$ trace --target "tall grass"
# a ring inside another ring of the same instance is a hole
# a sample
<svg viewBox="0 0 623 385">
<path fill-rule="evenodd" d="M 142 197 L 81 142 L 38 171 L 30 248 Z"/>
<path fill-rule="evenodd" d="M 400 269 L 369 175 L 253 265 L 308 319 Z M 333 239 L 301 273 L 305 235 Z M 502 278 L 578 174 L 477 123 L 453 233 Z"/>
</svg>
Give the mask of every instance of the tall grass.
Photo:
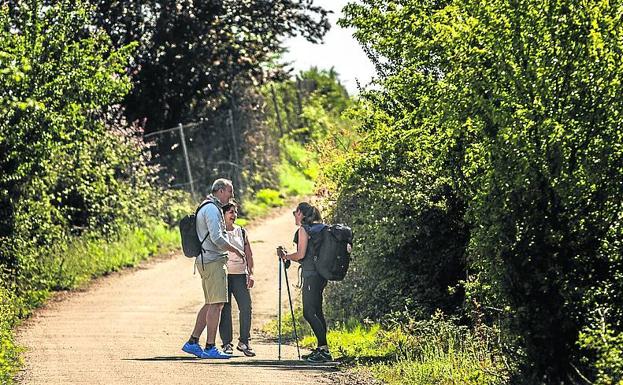
<svg viewBox="0 0 623 385">
<path fill-rule="evenodd" d="M 484 326 L 473 328 L 458 325 L 446 319 L 438 312 L 432 319 L 423 321 L 414 321 L 384 329 L 375 326 L 354 331 L 368 337 L 358 339 L 369 344 L 358 347 L 359 353 L 356 361 L 367 363 L 376 377 L 390 385 L 416 385 L 445 384 L 488 385 L 507 384 L 512 370 L 507 364 L 500 350 L 500 336 L 498 330 Z M 339 352 L 345 352 L 347 357 L 353 348 L 348 346 L 350 339 L 339 338 L 335 341 L 339 344 L 336 348 Z"/>
<path fill-rule="evenodd" d="M 480 326 L 473 328 L 458 325 L 438 314 L 429 320 L 421 321 L 412 320 L 404 323 L 383 326 L 379 323 L 363 323 L 358 320 L 352 320 L 329 329 L 327 338 L 333 357 L 346 365 L 359 369 L 364 369 L 389 385 L 448 385 L 452 384 L 471 385 L 496 385 L 507 384 L 514 369 L 506 360 L 501 351 L 501 333 L 495 328 Z M 297 321 L 305 333 L 300 345 L 311 348 L 315 347 L 316 340 L 302 316 L 301 311 L 297 311 Z M 286 340 L 292 340 L 290 321 L 288 316 L 281 328 Z M 265 332 L 276 335 L 276 320 L 264 327 Z"/>
<path fill-rule="evenodd" d="M 93 278 L 127 267 L 131 267 L 153 255 L 166 253 L 178 249 L 180 244 L 178 230 L 158 221 L 152 221 L 145 227 L 125 228 L 115 242 L 109 242 L 98 239 L 94 240 L 79 239 L 72 243 L 67 252 L 61 257 L 55 259 L 50 267 L 55 273 L 54 281 L 55 285 L 54 289 L 71 289 L 81 285 Z"/>
<path fill-rule="evenodd" d="M 413 322 L 403 327 L 396 327 L 380 334 L 379 344 L 389 346 L 394 352 L 394 359 L 373 364 L 372 370 L 378 378 L 389 384 L 421 385 L 428 384 L 447 384 L 488 385 L 507 384 L 510 378 L 511 369 L 501 351 L 499 343 L 500 338 L 498 330 L 484 326 L 473 328 L 457 325 L 437 315 L 428 321 Z"/>
</svg>

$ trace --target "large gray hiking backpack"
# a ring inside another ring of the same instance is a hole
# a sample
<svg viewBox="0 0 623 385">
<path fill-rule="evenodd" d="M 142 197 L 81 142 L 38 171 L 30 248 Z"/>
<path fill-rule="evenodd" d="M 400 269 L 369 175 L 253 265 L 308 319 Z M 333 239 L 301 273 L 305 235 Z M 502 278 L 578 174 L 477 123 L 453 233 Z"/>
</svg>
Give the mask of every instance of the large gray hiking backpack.
<svg viewBox="0 0 623 385">
<path fill-rule="evenodd" d="M 314 259 L 317 272 L 324 278 L 328 280 L 335 281 L 343 280 L 347 273 L 351 257 L 348 244 L 352 247 L 353 237 L 352 229 L 346 225 L 340 224 L 327 225 L 318 233 L 311 236 L 314 247 Z"/>
</svg>

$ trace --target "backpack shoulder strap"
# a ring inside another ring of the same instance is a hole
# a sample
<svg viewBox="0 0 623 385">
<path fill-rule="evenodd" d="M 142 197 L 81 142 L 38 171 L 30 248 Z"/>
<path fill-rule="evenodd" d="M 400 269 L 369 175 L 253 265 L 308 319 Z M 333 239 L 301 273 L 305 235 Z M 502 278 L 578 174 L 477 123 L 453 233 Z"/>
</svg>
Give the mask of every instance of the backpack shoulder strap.
<svg viewBox="0 0 623 385">
<path fill-rule="evenodd" d="M 243 248 L 247 243 L 247 236 L 246 229 L 242 227 L 241 228 L 242 235 L 243 241 Z"/>
<path fill-rule="evenodd" d="M 212 201 L 208 200 L 204 200 L 197 208 L 195 212 L 195 216 L 197 215 L 202 208 L 209 204 L 212 204 L 217 205 Z"/>
<path fill-rule="evenodd" d="M 208 200 L 204 200 L 195 211 L 195 218 L 197 221 L 198 214 L 201 209 L 209 204 L 214 204 L 216 207 L 216 204 L 212 201 Z M 201 240 L 201 244 L 200 242 L 202 253 L 201 251 L 202 260 L 202 264 L 203 262 L 203 244 L 208 237 L 209 235 L 209 230 L 208 230 L 205 237 Z"/>
</svg>

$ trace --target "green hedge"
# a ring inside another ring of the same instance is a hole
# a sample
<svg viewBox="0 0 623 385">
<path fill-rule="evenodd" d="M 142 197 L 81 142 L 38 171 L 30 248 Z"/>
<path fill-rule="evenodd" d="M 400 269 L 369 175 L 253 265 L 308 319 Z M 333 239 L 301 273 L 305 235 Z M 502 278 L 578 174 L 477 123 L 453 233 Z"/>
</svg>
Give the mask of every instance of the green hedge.
<svg viewBox="0 0 623 385">
<path fill-rule="evenodd" d="M 401 2 L 379 1 L 348 5 L 342 25 L 355 28 L 355 34 L 379 68 L 378 88 L 363 95 L 366 103 L 360 110 L 360 134 L 365 138 L 355 147 L 340 154 L 326 179 L 331 180 L 336 218 L 353 223 L 356 238 L 355 259 L 350 279 L 335 296 L 338 309 L 351 294 L 358 314 L 381 314 L 396 307 L 400 301 L 425 313 L 437 302 L 442 306 L 457 303 L 443 286 L 462 280 L 468 296 L 460 312 L 474 323 L 471 311 L 479 307 L 487 321 L 502 317 L 506 338 L 516 343 L 508 356 L 522 364 L 515 380 L 522 383 L 584 382 L 619 383 L 623 378 L 620 362 L 615 357 L 621 350 L 623 327 L 623 205 L 623 146 L 622 114 L 623 52 L 620 48 L 623 31 L 621 2 L 541 1 L 490 1 L 456 0 L 444 2 L 418 0 Z M 442 278 L 449 266 L 457 269 L 449 281 Z"/>
</svg>

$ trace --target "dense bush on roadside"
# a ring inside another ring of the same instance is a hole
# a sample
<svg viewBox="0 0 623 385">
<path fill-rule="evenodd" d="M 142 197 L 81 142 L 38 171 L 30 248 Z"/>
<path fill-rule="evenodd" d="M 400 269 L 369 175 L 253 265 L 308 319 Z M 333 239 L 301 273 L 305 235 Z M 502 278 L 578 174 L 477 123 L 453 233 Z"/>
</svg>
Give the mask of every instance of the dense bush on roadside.
<svg viewBox="0 0 623 385">
<path fill-rule="evenodd" d="M 425 151 L 434 144 L 425 140 L 429 133 L 422 127 L 409 128 L 405 122 L 395 122 L 389 116 L 362 108 L 357 116 L 367 131 L 366 137 L 358 141 L 353 150 L 338 159 L 323 177 L 327 184 L 336 183 L 333 208 L 333 220 L 350 224 L 356 237 L 352 267 L 345 281 L 329 287 L 330 307 L 336 310 L 333 314 L 341 319 L 352 317 L 371 317 L 376 319 L 390 312 L 407 308 L 419 311 L 422 316 L 429 316 L 439 308 L 452 314 L 462 304 L 462 294 L 460 290 L 450 294 L 449 289 L 465 278 L 465 261 L 464 256 L 468 233 L 462 221 L 465 206 L 453 191 L 451 181 L 432 167 L 433 155 Z M 389 128 L 395 124 L 395 130 Z"/>
<path fill-rule="evenodd" d="M 467 278 L 468 299 L 465 311 L 474 304 L 506 318 L 504 334 L 517 343 L 521 353 L 510 357 L 523 365 L 513 380 L 519 383 L 573 383 L 588 380 L 603 383 L 619 383 L 623 377 L 619 358 L 623 325 L 623 267 L 622 228 L 623 132 L 621 128 L 623 65 L 621 13 L 623 8 L 621 1 L 590 3 L 575 1 L 487 1 L 457 0 L 445 2 L 422 0 L 395 2 L 375 0 L 347 6 L 343 25 L 356 28 L 355 34 L 377 65 L 380 80 L 378 89 L 367 93 L 360 133 L 366 138 L 337 159 L 331 173 L 336 216 L 352 223 L 356 231 L 355 263 L 349 279 L 336 293 L 338 308 L 344 299 L 340 291 L 354 294 L 357 313 L 376 314 L 396 307 L 396 299 L 410 293 L 399 289 L 434 280 L 433 273 L 444 271 L 440 262 L 466 263 L 468 274 L 460 274 L 455 278 Z M 428 309 L 419 292 L 414 290 L 410 295 L 417 308 Z M 438 264 L 426 272 L 427 264 Z M 424 276 L 414 279 L 424 268 Z"/>
</svg>

